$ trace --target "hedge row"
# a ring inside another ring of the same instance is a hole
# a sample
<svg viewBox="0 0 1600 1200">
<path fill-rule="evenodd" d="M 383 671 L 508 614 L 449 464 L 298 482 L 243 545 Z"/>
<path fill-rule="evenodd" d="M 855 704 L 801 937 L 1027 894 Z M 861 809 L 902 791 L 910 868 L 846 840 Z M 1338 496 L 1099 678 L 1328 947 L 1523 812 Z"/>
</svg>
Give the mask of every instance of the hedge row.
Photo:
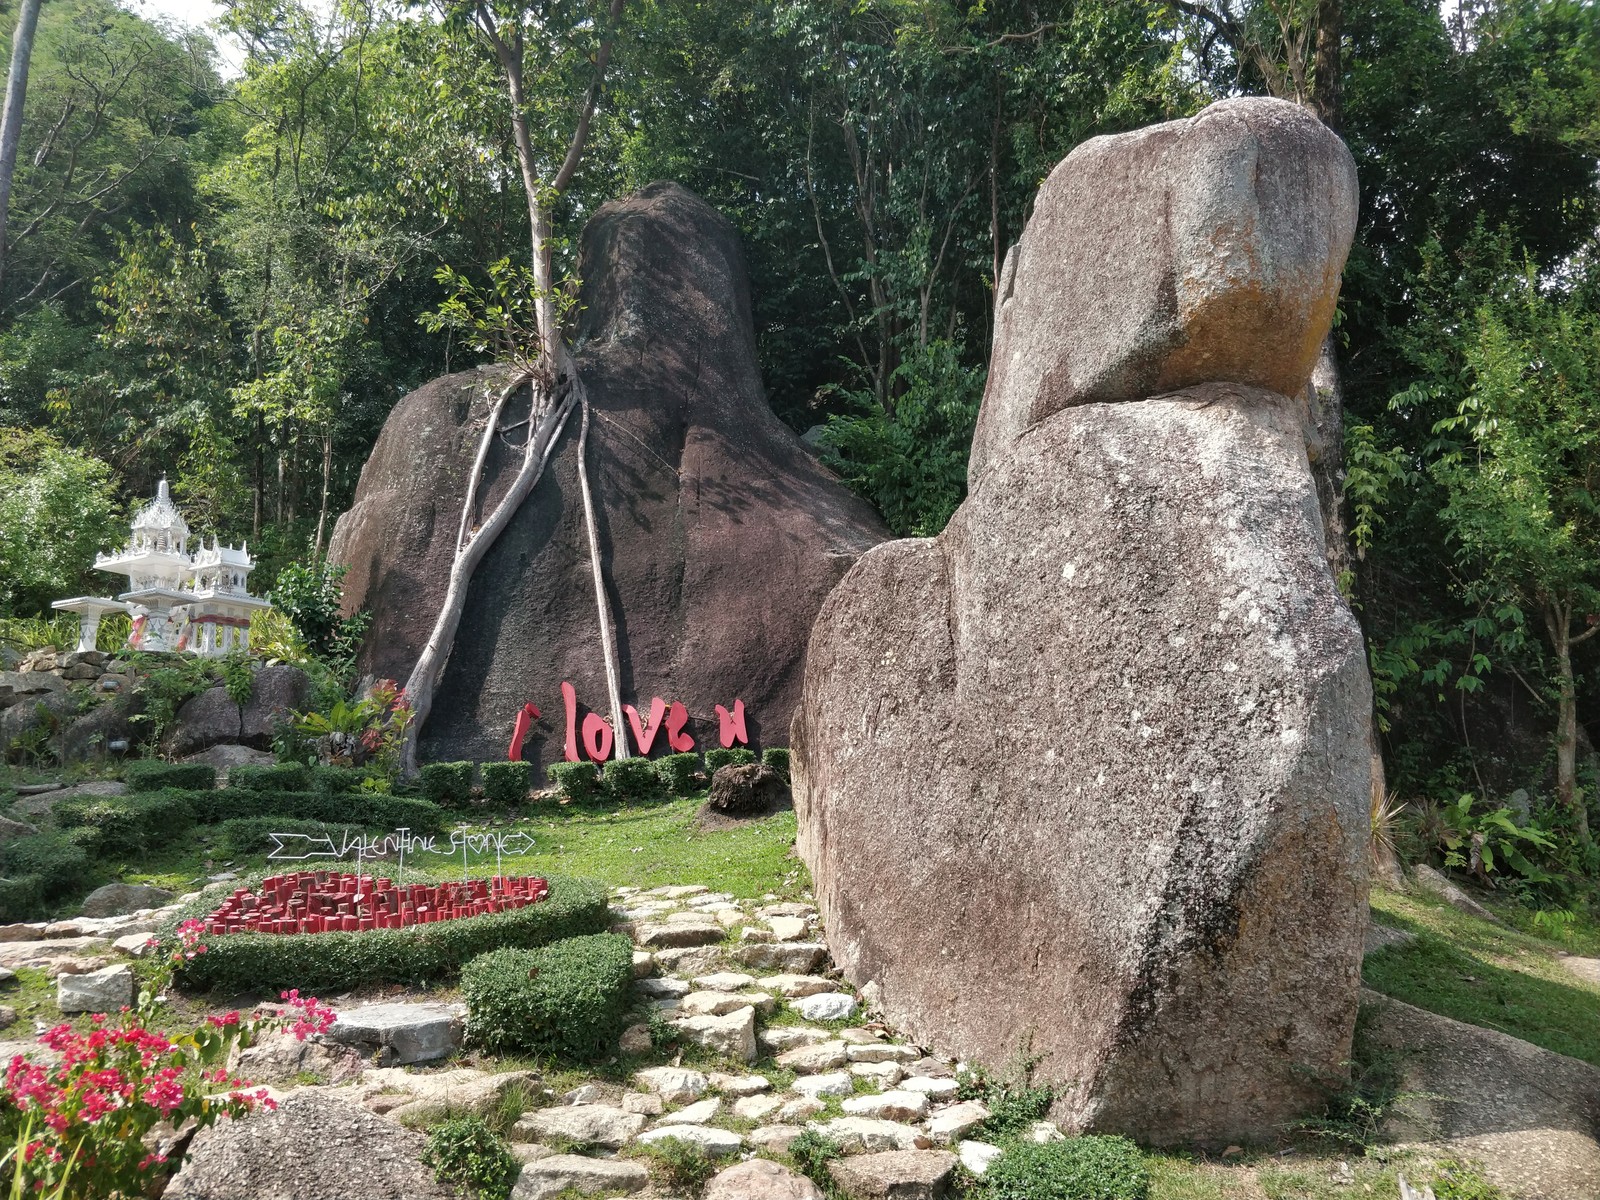
<svg viewBox="0 0 1600 1200">
<path fill-rule="evenodd" d="M 363 771 L 329 766 L 311 766 L 300 763 L 282 763 L 269 766 L 238 766 L 231 769 L 228 776 L 228 788 L 258 791 L 284 791 L 297 792 L 312 791 L 329 794 L 345 794 L 359 791 L 369 773 Z"/>
<path fill-rule="evenodd" d="M 128 762 L 123 770 L 123 779 L 129 791 L 136 792 L 169 789 L 194 790 L 209 790 L 215 786 L 216 774 L 214 767 L 200 764 L 177 764 L 151 759 Z"/>
<path fill-rule="evenodd" d="M 607 893 L 602 885 L 586 880 L 552 876 L 547 900 L 516 910 L 401 929 L 295 935 L 238 933 L 204 939 L 206 952 L 184 962 L 174 979 L 186 991 L 215 990 L 229 995 L 294 988 L 324 996 L 369 985 L 434 983 L 454 977 L 468 961 L 490 951 L 507 947 L 530 949 L 568 938 L 603 932 L 609 925 Z M 221 902 L 221 895 L 212 893 L 182 908 L 159 931 L 163 953 L 173 949 L 176 928 L 185 919 L 206 917 Z M 254 888 L 263 876 L 259 873 L 235 885 Z"/>
<path fill-rule="evenodd" d="M 0 847 L 0 910 L 0 920 L 13 921 L 31 917 L 44 905 L 82 890 L 89 867 L 89 855 L 84 846 L 82 830 L 63 833 L 47 832 L 18 838 Z"/>
<path fill-rule="evenodd" d="M 92 855 L 138 854 L 161 844 L 174 834 L 183 832 L 196 823 L 194 807 L 184 793 L 172 791 L 112 796 L 83 796 L 60 802 L 55 809 L 56 822 L 63 829 L 84 831 L 78 841 Z"/>
<path fill-rule="evenodd" d="M 198 824 L 213 824 L 232 819 L 262 816 L 277 816 L 339 823 L 345 825 L 391 829 L 405 827 L 417 832 L 431 832 L 442 828 L 446 816 L 438 806 L 425 800 L 380 793 L 356 792 L 343 793 L 286 791 L 258 791 L 232 787 L 211 792 L 186 793 Z"/>
<path fill-rule="evenodd" d="M 613 1049 L 630 1002 L 633 945 L 629 939 L 609 932 L 558 941 L 538 949 L 501 948 L 470 960 L 461 973 L 461 988 L 468 1011 L 466 1036 L 471 1044 L 493 1054 L 553 1055 L 585 1061 L 599 1058 Z"/>
</svg>

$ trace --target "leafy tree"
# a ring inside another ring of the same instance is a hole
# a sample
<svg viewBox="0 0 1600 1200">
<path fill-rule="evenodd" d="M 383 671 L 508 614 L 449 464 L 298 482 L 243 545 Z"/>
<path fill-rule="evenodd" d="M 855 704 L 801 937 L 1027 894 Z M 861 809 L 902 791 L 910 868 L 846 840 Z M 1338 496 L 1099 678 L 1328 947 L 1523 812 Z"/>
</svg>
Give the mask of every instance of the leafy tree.
<svg viewBox="0 0 1600 1200">
<path fill-rule="evenodd" d="M 1589 842 L 1585 805 L 1576 785 L 1577 690 L 1572 651 L 1600 631 L 1600 460 L 1600 316 L 1561 296 L 1544 294 L 1531 268 L 1510 297 L 1481 306 L 1464 350 L 1470 382 L 1456 412 L 1436 423 L 1435 432 L 1453 439 L 1431 468 L 1446 497 L 1440 512 L 1465 573 L 1464 587 L 1471 597 L 1536 613 L 1556 660 L 1557 742 L 1557 794 L 1582 842 Z"/>
<path fill-rule="evenodd" d="M 0 427 L 0 614 L 29 616 L 48 612 L 50 601 L 95 590 L 92 568 L 96 552 L 111 546 L 126 532 L 120 521 L 112 475 L 105 463 L 65 446 L 45 432 Z"/>
</svg>

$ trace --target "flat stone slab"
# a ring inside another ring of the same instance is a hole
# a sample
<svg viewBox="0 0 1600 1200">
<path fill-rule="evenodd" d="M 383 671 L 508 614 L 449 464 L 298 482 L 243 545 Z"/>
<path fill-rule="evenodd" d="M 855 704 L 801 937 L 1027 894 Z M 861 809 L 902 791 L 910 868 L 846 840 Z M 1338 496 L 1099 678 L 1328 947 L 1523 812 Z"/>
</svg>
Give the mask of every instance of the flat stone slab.
<svg viewBox="0 0 1600 1200">
<path fill-rule="evenodd" d="M 587 1195 L 599 1193 L 632 1193 L 644 1189 L 649 1181 L 648 1172 L 642 1164 L 630 1160 L 590 1158 L 578 1155 L 562 1154 L 542 1158 L 524 1165 L 512 1193 L 512 1200 L 544 1200 L 568 1189 Z"/>
<path fill-rule="evenodd" d="M 722 925 L 713 920 L 695 917 L 685 921 L 642 925 L 637 932 L 636 941 L 640 946 L 655 949 L 700 947 L 721 942 L 726 932 Z"/>
<path fill-rule="evenodd" d="M 838 1142 L 847 1153 L 854 1152 L 874 1153 L 898 1150 L 908 1151 L 916 1149 L 916 1140 L 920 1135 L 917 1127 L 892 1121 L 846 1116 L 823 1122 L 814 1122 L 807 1126 L 823 1136 Z"/>
<path fill-rule="evenodd" d="M 753 1159 L 724 1170 L 710 1182 L 702 1196 L 702 1200 L 823 1200 L 821 1192 L 811 1180 L 771 1160 Z"/>
<path fill-rule="evenodd" d="M 672 1125 L 642 1133 L 637 1140 L 640 1144 L 650 1145 L 669 1139 L 676 1139 L 699 1147 L 712 1156 L 724 1156 L 736 1154 L 743 1145 L 743 1138 L 739 1134 L 713 1127 L 690 1125 Z"/>
<path fill-rule="evenodd" d="M 646 1117 L 602 1104 L 583 1104 L 552 1107 L 525 1113 L 512 1129 L 513 1140 L 528 1141 L 557 1138 L 582 1146 L 598 1146 L 610 1149 L 620 1149 L 644 1128 Z"/>
<path fill-rule="evenodd" d="M 334 1024 L 321 1036 L 336 1043 L 372 1050 L 382 1066 L 406 1065 L 446 1058 L 459 1051 L 462 1045 L 463 1025 L 461 1017 L 448 1006 L 433 1004 L 390 1003 L 358 1007 L 340 1012 Z"/>
<path fill-rule="evenodd" d="M 857 1200 L 941 1200 L 949 1194 L 952 1177 L 959 1160 L 955 1154 L 932 1149 L 873 1153 L 835 1160 L 829 1164 L 830 1174 L 841 1189 Z"/>
</svg>

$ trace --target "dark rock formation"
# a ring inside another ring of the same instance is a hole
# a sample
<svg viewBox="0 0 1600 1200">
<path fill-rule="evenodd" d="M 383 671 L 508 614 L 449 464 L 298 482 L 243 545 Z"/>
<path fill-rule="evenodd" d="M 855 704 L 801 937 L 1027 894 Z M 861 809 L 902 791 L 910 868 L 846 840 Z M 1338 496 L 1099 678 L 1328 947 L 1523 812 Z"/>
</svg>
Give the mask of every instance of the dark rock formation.
<svg viewBox="0 0 1600 1200">
<path fill-rule="evenodd" d="M 765 812 L 783 805 L 789 799 L 789 788 L 777 771 L 763 762 L 719 767 L 712 779 L 707 802 L 710 809 L 726 815 L 739 816 Z"/>
<path fill-rule="evenodd" d="M 1316 1081 L 1341 1078 L 1353 1033 L 1366 905 L 1369 686 L 1359 631 L 1329 572 L 1302 427 L 1303 388 L 1329 321 L 1354 222 L 1355 176 L 1347 150 L 1307 112 L 1277 100 L 1219 103 L 1192 120 L 1085 143 L 1051 174 L 1009 270 L 966 503 L 938 539 L 890 542 L 865 556 L 828 600 L 813 632 L 791 760 L 802 853 L 812 871 L 834 958 L 856 985 L 878 984 L 886 1017 L 916 1040 L 1000 1068 L 1026 1048 L 1039 1057 L 1038 1078 L 1061 1086 L 1055 1116 L 1075 1128 L 1125 1132 L 1148 1142 L 1222 1141 L 1269 1134 L 1320 1100 Z"/>
<path fill-rule="evenodd" d="M 798 693 L 805 640 L 825 596 L 861 553 L 887 535 L 871 510 L 828 473 L 766 405 L 759 377 L 742 255 L 733 228 L 702 201 L 677 185 L 659 184 L 603 207 L 585 230 L 582 249 L 583 307 L 576 357 L 593 404 L 588 464 L 620 652 L 623 697 L 647 715 L 652 696 L 686 704 L 698 749 L 717 745 L 715 705 L 744 700 L 751 744 L 783 744 Z M 596 611 L 576 473 L 577 417 L 573 418 L 535 491 L 479 567 L 421 746 L 425 759 L 503 758 L 521 705 L 531 699 L 543 712 L 525 746 L 525 757 L 543 764 L 562 758 L 565 724 L 559 684 L 571 680 L 581 704 L 608 716 Z M 338 523 L 329 554 L 348 567 L 346 602 L 376 615 L 361 658 L 364 672 L 405 681 L 443 601 L 465 482 L 500 373 L 486 369 L 437 379 L 403 399 L 389 419 L 362 474 L 353 507 Z M 513 473 L 520 452 L 497 443 L 482 511 L 488 512 Z"/>
</svg>

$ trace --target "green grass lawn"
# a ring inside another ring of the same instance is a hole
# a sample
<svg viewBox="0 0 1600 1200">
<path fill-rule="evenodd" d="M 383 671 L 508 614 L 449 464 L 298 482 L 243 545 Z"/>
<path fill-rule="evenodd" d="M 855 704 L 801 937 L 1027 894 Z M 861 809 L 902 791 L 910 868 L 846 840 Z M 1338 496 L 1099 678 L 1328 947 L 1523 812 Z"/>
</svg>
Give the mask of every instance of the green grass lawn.
<svg viewBox="0 0 1600 1200">
<path fill-rule="evenodd" d="M 809 887 L 808 873 L 792 851 L 797 826 L 793 811 L 785 811 L 726 830 L 700 831 L 693 826 L 702 796 L 639 805 L 601 808 L 540 802 L 509 816 L 470 812 L 461 814 L 461 822 L 476 831 L 523 832 L 532 836 L 536 847 L 531 854 L 503 857 L 499 867 L 508 874 L 563 874 L 593 879 L 612 887 L 699 883 L 744 899 L 773 893 L 788 898 Z M 202 825 L 160 850 L 120 864 L 102 864 L 131 882 L 144 882 L 186 891 L 210 874 L 227 868 L 242 873 L 269 868 L 265 841 L 259 855 L 226 857 L 210 843 L 215 830 Z M 462 869 L 461 858 L 442 853 L 406 857 L 405 878 L 459 879 Z M 497 859 L 492 855 L 470 857 L 467 867 L 474 876 L 494 873 Z M 333 866 L 327 859 L 282 864 L 282 868 Z M 388 875 L 397 869 L 393 861 L 367 867 Z M 449 845 L 448 828 L 436 841 L 441 848 Z M 355 871 L 354 859 L 339 864 L 341 869 Z"/>
<path fill-rule="evenodd" d="M 593 879 L 611 886 L 651 887 L 670 884 L 704 884 L 739 898 L 796 894 L 810 885 L 803 863 L 791 854 L 797 823 L 792 809 L 726 830 L 700 832 L 693 825 L 703 797 L 691 797 L 634 807 L 600 808 L 542 804 L 534 806 L 537 815 L 510 821 L 496 828 L 527 832 L 536 840 L 533 854 L 503 858 L 502 867 L 509 874 L 559 873 Z M 445 879 L 460 875 L 460 859 L 431 855 L 425 860 L 407 859 L 408 878 L 414 865 L 427 877 Z M 471 864 L 474 874 L 494 870 L 493 855 Z"/>
<path fill-rule="evenodd" d="M 1369 987 L 1421 1008 L 1479 1026 L 1502 1031 L 1548 1049 L 1600 1066 L 1600 988 L 1578 977 L 1559 962 L 1563 946 L 1532 934 L 1471 916 L 1429 897 L 1374 891 L 1371 901 L 1376 921 L 1416 934 L 1415 942 L 1383 949 L 1365 959 L 1363 978 Z M 1586 949 L 1593 929 L 1581 927 L 1569 940 Z"/>
</svg>

